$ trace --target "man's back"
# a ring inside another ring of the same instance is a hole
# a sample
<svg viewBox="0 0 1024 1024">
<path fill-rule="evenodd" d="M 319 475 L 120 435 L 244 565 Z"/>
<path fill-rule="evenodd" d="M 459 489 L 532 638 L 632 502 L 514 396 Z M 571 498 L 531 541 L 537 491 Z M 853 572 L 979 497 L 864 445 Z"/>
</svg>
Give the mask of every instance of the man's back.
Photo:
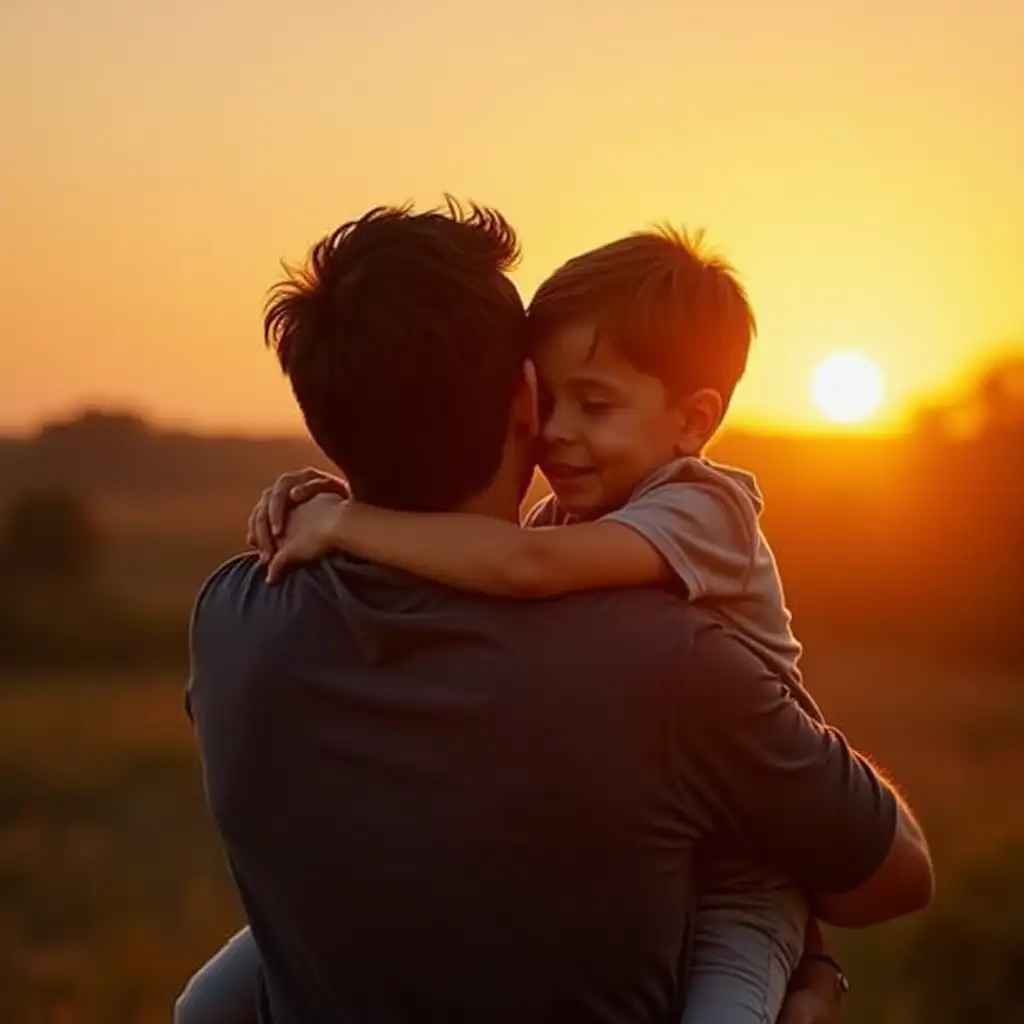
<svg viewBox="0 0 1024 1024">
<path fill-rule="evenodd" d="M 543 603 L 492 602 L 428 585 L 383 569 L 336 560 L 296 574 L 268 589 L 254 558 L 243 558 L 222 567 L 200 597 L 193 629 L 192 705 L 204 757 L 208 795 L 265 962 L 266 996 L 274 1022 L 478 1020 L 666 1021 L 674 1009 L 691 892 L 690 857 L 701 830 L 677 783 L 674 753 L 678 672 L 701 615 L 662 592 L 594 593 Z"/>
<path fill-rule="evenodd" d="M 662 1022 L 678 1018 L 692 891 L 692 853 L 703 838 L 744 846 L 818 894 L 850 893 L 875 875 L 893 847 L 898 808 L 893 794 L 840 736 L 804 714 L 784 684 L 736 637 L 669 593 L 651 589 L 579 594 L 546 602 L 500 603 L 450 591 L 381 568 L 338 559 L 292 574 L 281 586 L 267 587 L 254 557 L 223 566 L 201 593 L 193 625 L 192 707 L 203 756 L 208 798 L 264 962 L 263 1017 L 277 1024 L 448 1021 Z"/>
</svg>

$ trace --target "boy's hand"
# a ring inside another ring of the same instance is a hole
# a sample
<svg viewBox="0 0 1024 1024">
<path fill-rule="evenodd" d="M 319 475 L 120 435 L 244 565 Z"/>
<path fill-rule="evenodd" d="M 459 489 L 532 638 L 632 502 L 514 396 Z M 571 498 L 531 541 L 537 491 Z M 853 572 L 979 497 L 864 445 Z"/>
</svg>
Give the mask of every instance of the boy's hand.
<svg viewBox="0 0 1024 1024">
<path fill-rule="evenodd" d="M 291 509 L 319 494 L 332 494 L 346 499 L 351 496 L 345 480 L 314 468 L 309 467 L 281 475 L 274 484 L 263 492 L 249 517 L 247 533 L 247 544 L 257 550 L 263 563 L 267 563 L 276 551 L 279 537 L 283 534 Z"/>
<path fill-rule="evenodd" d="M 277 546 L 267 566 L 267 583 L 274 583 L 279 580 L 288 566 L 312 561 L 337 549 L 331 539 L 336 534 L 340 514 L 349 501 L 333 493 L 319 493 L 291 511 L 284 534 L 277 539 Z"/>
</svg>

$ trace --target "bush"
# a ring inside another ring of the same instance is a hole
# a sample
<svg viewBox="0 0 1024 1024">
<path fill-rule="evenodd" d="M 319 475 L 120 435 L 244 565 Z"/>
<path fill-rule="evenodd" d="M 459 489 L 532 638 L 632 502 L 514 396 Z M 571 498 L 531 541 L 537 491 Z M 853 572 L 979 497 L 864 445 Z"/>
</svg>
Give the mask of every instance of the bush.
<svg viewBox="0 0 1024 1024">
<path fill-rule="evenodd" d="M 9 575 L 8 585 L 31 585 L 55 582 L 83 582 L 90 579 L 96 568 L 101 548 L 101 537 L 87 501 L 77 493 L 61 490 L 47 490 L 23 495 L 8 508 L 3 526 L 2 547 L 5 570 Z"/>
</svg>

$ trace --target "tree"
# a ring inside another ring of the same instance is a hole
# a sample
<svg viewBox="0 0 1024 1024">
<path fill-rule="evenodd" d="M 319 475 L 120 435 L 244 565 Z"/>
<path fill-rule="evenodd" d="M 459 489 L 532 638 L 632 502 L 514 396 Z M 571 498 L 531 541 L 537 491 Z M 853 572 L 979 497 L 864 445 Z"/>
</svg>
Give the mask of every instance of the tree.
<svg viewBox="0 0 1024 1024">
<path fill-rule="evenodd" d="M 3 526 L 3 545 L 4 561 L 12 575 L 8 578 L 51 583 L 82 583 L 88 581 L 95 569 L 101 547 L 100 533 L 87 502 L 80 494 L 64 490 L 48 490 L 24 494 L 8 508 Z"/>
</svg>

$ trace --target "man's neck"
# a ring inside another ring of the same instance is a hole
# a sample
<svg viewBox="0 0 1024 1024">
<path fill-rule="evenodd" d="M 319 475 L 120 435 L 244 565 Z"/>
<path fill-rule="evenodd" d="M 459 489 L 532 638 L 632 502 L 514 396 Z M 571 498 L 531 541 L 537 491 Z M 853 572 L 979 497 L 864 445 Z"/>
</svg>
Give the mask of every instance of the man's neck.
<svg viewBox="0 0 1024 1024">
<path fill-rule="evenodd" d="M 530 479 L 533 475 L 532 438 L 525 438 L 511 431 L 506 441 L 499 467 L 493 479 L 484 490 L 461 504 L 456 511 L 492 517 L 519 524 L 520 507 Z"/>
<path fill-rule="evenodd" d="M 517 487 L 513 481 L 505 481 L 495 480 L 487 489 L 462 504 L 457 511 L 502 519 L 515 523 L 519 523 L 519 512 L 520 500 Z"/>
</svg>

